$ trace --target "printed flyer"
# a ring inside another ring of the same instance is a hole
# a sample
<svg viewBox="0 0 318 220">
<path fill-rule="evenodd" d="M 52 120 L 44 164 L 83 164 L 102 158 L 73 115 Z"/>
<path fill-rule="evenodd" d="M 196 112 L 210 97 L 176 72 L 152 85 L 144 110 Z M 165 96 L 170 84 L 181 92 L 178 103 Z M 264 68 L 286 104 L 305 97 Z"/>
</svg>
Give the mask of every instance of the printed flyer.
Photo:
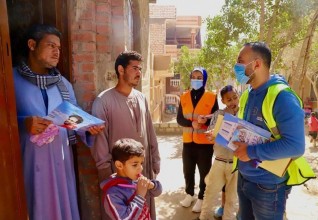
<svg viewBox="0 0 318 220">
<path fill-rule="evenodd" d="M 231 142 L 235 141 L 244 142 L 250 145 L 254 145 L 264 143 L 270 141 L 271 133 L 268 131 L 254 125 L 248 122 L 238 118 L 230 114 L 225 113 L 224 117 L 221 123 L 220 128 L 216 137 L 215 141 L 220 145 L 234 151 L 238 148 Z M 281 159 L 268 161 L 254 161 L 257 163 L 256 168 L 259 167 L 265 169 L 270 172 L 280 177 L 284 176 L 289 165 L 292 160 L 291 158 L 283 158 Z"/>
<path fill-rule="evenodd" d="M 238 141 L 247 143 L 251 145 L 262 143 L 264 143 L 270 139 L 271 133 L 246 121 L 245 121 L 225 112 L 223 120 L 215 140 L 220 145 L 230 149 L 235 152 L 236 146 L 231 142 Z"/>
<path fill-rule="evenodd" d="M 87 130 L 89 127 L 97 125 L 101 125 L 105 123 L 104 121 L 89 114 L 78 107 L 74 105 L 67 101 L 63 101 L 63 103 L 62 103 L 47 116 L 45 118 L 49 120 L 53 121 L 54 124 L 68 129 L 77 131 L 80 130 Z"/>
</svg>

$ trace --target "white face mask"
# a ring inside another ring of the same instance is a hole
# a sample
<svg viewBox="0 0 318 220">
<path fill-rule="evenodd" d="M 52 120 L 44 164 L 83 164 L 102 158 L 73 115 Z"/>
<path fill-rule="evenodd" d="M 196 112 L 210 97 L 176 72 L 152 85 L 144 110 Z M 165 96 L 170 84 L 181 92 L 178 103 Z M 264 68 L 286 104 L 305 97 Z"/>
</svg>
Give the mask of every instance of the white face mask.
<svg viewBox="0 0 318 220">
<path fill-rule="evenodd" d="M 203 86 L 203 80 L 193 79 L 191 79 L 191 86 L 194 90 L 198 90 L 199 89 Z"/>
</svg>

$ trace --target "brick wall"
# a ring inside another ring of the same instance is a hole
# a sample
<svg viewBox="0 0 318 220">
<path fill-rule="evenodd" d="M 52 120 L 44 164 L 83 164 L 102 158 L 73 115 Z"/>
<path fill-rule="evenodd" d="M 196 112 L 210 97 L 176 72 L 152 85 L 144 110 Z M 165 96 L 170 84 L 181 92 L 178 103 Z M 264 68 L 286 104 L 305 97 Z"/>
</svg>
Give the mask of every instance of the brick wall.
<svg viewBox="0 0 318 220">
<path fill-rule="evenodd" d="M 79 105 L 85 110 L 90 112 L 94 100 L 100 92 L 115 85 L 117 80 L 114 68 L 114 62 L 120 52 L 127 48 L 128 50 L 133 49 L 139 52 L 143 55 L 145 62 L 143 66 L 145 73 L 143 76 L 143 83 L 149 91 L 149 76 L 147 67 L 148 61 L 148 40 L 149 2 L 145 0 L 71 0 L 70 5 L 70 40 L 72 48 L 71 60 L 72 62 L 72 69 L 71 80 Z M 79 142 L 74 149 L 74 157 L 77 174 L 81 219 L 93 220 L 101 219 L 101 213 L 104 209 L 100 207 L 100 197 L 96 166 L 88 147 Z M 144 86 L 140 86 L 140 91 Z"/>
<path fill-rule="evenodd" d="M 97 93 L 97 79 L 100 74 L 98 74 L 98 62 L 100 62 L 100 52 L 107 50 L 107 39 L 109 39 L 109 29 L 107 25 L 109 22 L 110 1 L 99 1 L 87 0 L 81 1 L 75 0 L 72 2 L 74 5 L 71 15 L 71 25 L 72 59 L 72 65 L 73 69 L 72 78 L 72 82 L 78 103 L 85 111 L 90 111 L 92 104 Z M 89 150 L 85 145 L 80 142 L 74 149 L 75 166 L 77 171 L 77 177 L 79 196 L 79 207 L 82 219 L 101 219 L 101 211 L 99 202 L 99 189 L 98 184 L 97 171 Z"/>
<path fill-rule="evenodd" d="M 124 50 L 127 39 L 123 30 L 125 29 L 124 4 L 127 4 L 128 0 L 72 0 L 70 19 L 71 29 L 70 38 L 72 46 L 72 82 L 79 105 L 85 110 L 90 112 L 92 104 L 96 96 L 102 91 L 115 85 L 116 79 L 114 68 L 114 62 L 119 53 Z M 101 219 L 101 211 L 99 189 L 96 166 L 89 149 L 84 144 L 79 143 L 74 150 L 75 156 L 75 164 L 77 172 L 80 210 L 82 219 L 87 219 L 92 220 L 97 219 Z M 126 49 L 133 49 L 129 47 Z M 126 20 L 130 19 L 126 17 Z"/>
<path fill-rule="evenodd" d="M 150 4 L 149 7 L 149 17 L 152 18 L 158 18 L 171 19 L 175 19 L 176 17 L 176 7 L 171 5 L 160 5 Z"/>
<path fill-rule="evenodd" d="M 149 30 L 150 32 L 150 49 L 152 53 L 157 54 L 164 54 L 165 52 L 164 50 L 166 42 L 166 26 L 164 22 L 165 21 L 156 21 L 156 23 L 152 23 L 153 21 L 154 20 L 150 20 Z"/>
<path fill-rule="evenodd" d="M 124 0 L 73 0 L 74 8 L 72 12 L 71 32 L 73 68 L 72 82 L 80 105 L 86 110 L 90 110 L 94 99 L 101 91 L 114 85 L 114 82 L 116 78 L 114 68 L 114 62 L 117 56 L 125 47 L 125 38 L 123 33 L 124 25 Z"/>
<path fill-rule="evenodd" d="M 171 6 L 159 5 L 150 4 L 149 8 L 150 28 L 149 26 L 150 36 L 150 49 L 152 53 L 157 54 L 164 54 L 165 52 L 166 36 L 166 20 L 169 19 L 176 19 L 176 8 L 175 6 Z"/>
<path fill-rule="evenodd" d="M 133 49 L 142 54 L 143 58 L 142 69 L 142 80 L 138 88 L 146 97 L 149 104 L 150 96 L 150 87 L 151 69 L 150 71 L 151 65 L 150 63 L 151 61 L 150 57 L 149 44 L 149 0 L 132 0 L 133 6 Z"/>
<path fill-rule="evenodd" d="M 71 80 L 73 84 L 78 101 L 82 107 L 86 110 L 91 108 L 92 100 L 94 99 L 96 90 L 95 78 L 96 68 L 96 21 L 95 23 L 96 9 L 95 11 L 96 6 L 95 2 L 87 0 L 85 4 L 75 3 L 76 10 L 74 12 L 77 17 L 76 21 L 71 21 L 71 30 L 72 52 L 72 64 L 73 72 Z"/>
</svg>

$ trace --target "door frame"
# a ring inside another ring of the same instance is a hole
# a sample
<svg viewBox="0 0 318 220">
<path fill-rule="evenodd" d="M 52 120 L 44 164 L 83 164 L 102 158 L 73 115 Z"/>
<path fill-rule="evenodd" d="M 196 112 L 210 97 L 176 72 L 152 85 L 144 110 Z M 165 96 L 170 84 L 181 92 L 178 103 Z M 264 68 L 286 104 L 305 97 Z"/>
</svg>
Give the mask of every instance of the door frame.
<svg viewBox="0 0 318 220">
<path fill-rule="evenodd" d="M 0 168 L 2 186 L 0 188 L 0 219 L 22 219 L 20 220 L 28 219 L 27 214 L 26 196 L 25 195 L 22 166 L 21 151 L 19 141 L 18 126 L 16 112 L 16 108 L 13 79 L 9 29 L 6 1 L 4 0 L 0 0 L 0 63 L 0 92 L 2 97 L 0 99 L 0 137 L 1 141 L 0 154 L 1 159 Z"/>
</svg>

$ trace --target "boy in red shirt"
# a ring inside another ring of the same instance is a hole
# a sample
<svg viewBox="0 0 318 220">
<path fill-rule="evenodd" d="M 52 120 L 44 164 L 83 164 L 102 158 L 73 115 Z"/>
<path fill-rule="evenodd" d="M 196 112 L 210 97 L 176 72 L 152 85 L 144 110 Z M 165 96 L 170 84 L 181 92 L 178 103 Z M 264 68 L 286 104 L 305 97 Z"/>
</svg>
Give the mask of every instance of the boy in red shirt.
<svg viewBox="0 0 318 220">
<path fill-rule="evenodd" d="M 308 119 L 309 131 L 310 140 L 311 144 L 313 141 L 313 146 L 316 147 L 316 143 L 318 127 L 318 119 L 316 117 L 316 113 L 314 112 L 312 112 L 310 118 Z"/>
</svg>

